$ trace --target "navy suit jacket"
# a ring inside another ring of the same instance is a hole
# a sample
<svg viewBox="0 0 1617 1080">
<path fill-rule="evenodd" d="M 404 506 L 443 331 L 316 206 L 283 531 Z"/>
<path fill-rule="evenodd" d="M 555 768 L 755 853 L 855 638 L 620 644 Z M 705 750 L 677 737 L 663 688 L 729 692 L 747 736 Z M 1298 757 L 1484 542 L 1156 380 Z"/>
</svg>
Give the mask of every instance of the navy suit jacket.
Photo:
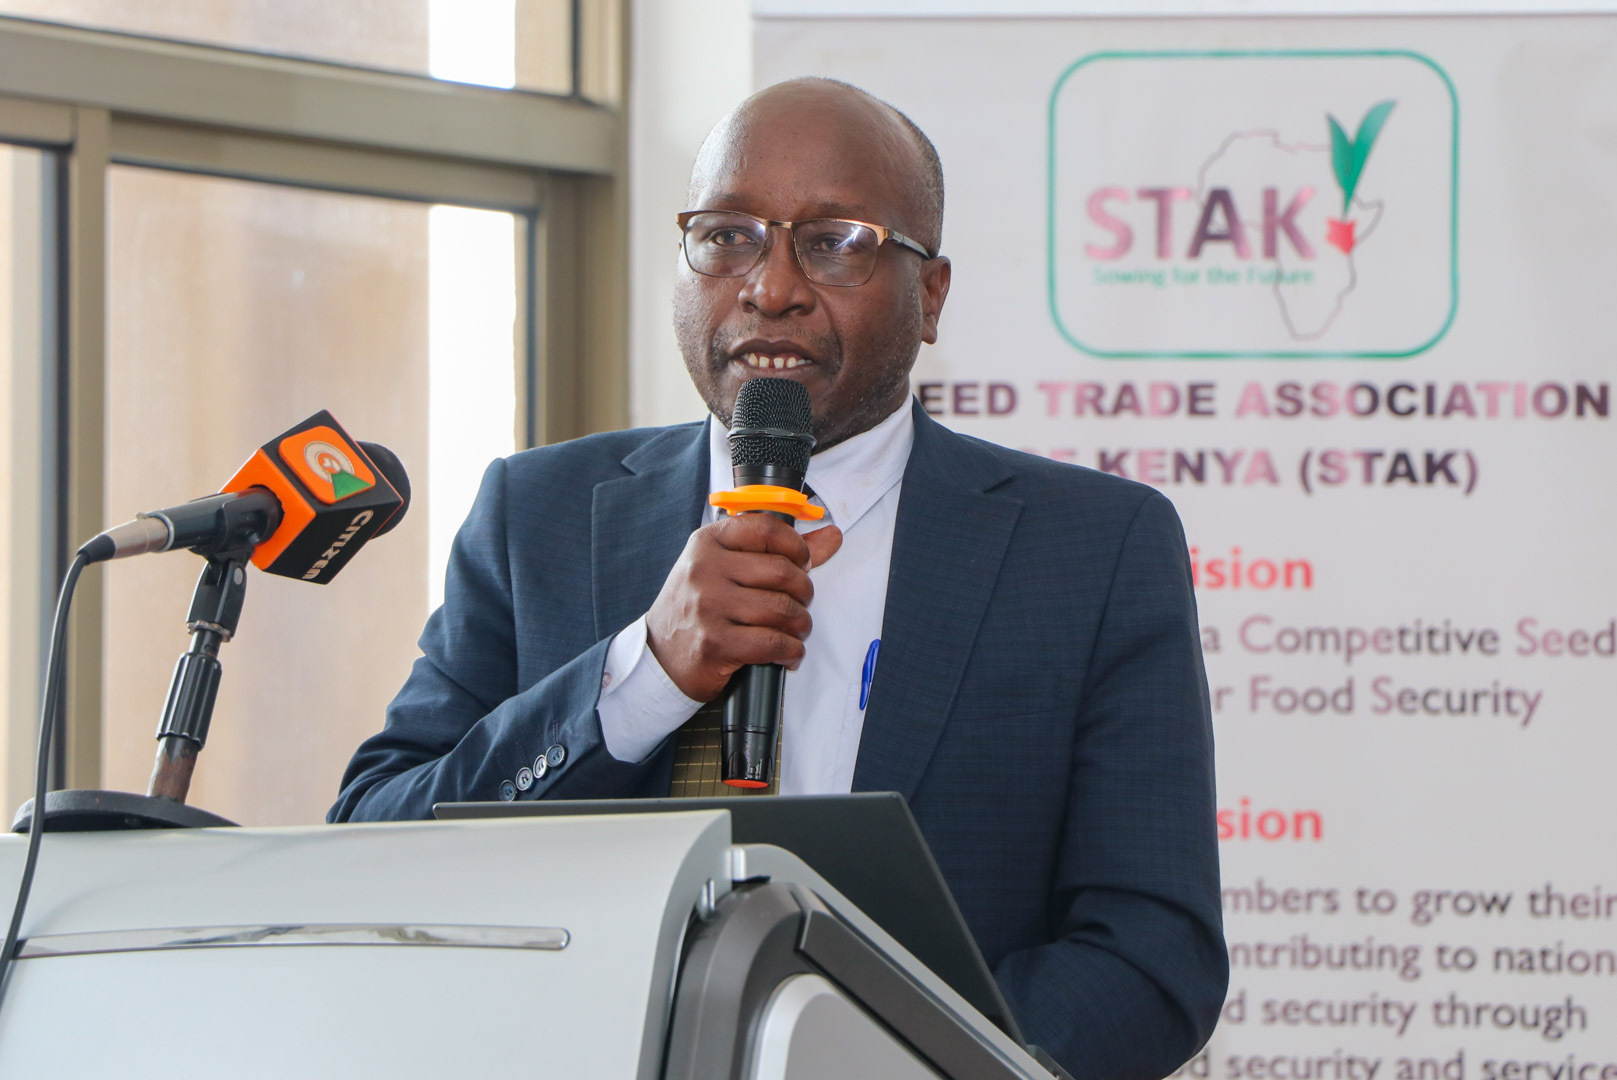
<svg viewBox="0 0 1617 1080">
<path fill-rule="evenodd" d="M 1023 1031 L 1080 1078 L 1156 1078 L 1174 1070 L 1203 1045 L 1218 1015 L 1229 975 L 1221 928 L 1210 716 L 1185 539 L 1171 503 L 1148 487 L 949 432 L 915 406 L 916 430 L 897 515 L 880 656 L 868 703 L 852 788 L 903 793 Z M 347 770 L 332 821 L 429 818 L 434 802 L 500 799 L 502 785 L 549 747 L 564 747 L 565 761 L 517 798 L 657 797 L 669 793 L 673 739 L 640 763 L 620 763 L 605 749 L 595 708 L 611 637 L 648 610 L 706 505 L 708 441 L 702 424 L 602 434 L 521 453 L 492 465 L 450 556 L 444 605 L 428 621 L 413 672 L 388 711 L 385 729 L 361 745 Z"/>
</svg>

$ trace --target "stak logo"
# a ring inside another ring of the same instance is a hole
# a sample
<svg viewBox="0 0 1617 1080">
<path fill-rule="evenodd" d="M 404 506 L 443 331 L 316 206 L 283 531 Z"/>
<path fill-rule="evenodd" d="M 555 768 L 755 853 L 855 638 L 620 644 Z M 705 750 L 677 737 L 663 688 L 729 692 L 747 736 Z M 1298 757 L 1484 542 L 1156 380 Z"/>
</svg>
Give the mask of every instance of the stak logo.
<svg viewBox="0 0 1617 1080">
<path fill-rule="evenodd" d="M 1405 49 L 1095 52 L 1070 64 L 1051 89 L 1048 117 L 1047 287 L 1052 322 L 1063 339 L 1086 355 L 1108 359 L 1407 358 L 1431 348 L 1452 326 L 1457 306 L 1458 97 L 1449 77 L 1430 59 Z"/>
<path fill-rule="evenodd" d="M 1139 187 L 1132 192 L 1133 199 L 1154 204 L 1148 226 L 1154 233 L 1155 256 L 1159 260 L 1172 259 L 1176 254 L 1174 205 L 1179 202 L 1194 202 L 1199 194 L 1202 206 L 1183 257 L 1188 260 L 1200 259 L 1208 244 L 1225 243 L 1236 259 L 1249 260 L 1255 252 L 1247 223 L 1256 219 L 1249 206 L 1244 214 L 1231 187 L 1198 185 L 1196 190 L 1186 186 Z M 1356 221 L 1351 218 L 1354 196 L 1373 147 L 1396 103 L 1387 100 L 1370 109 L 1351 140 L 1335 117 L 1327 113 L 1332 169 L 1342 193 L 1342 219 L 1327 218 L 1324 241 L 1348 256 L 1356 246 Z M 1281 186 L 1268 184 L 1261 189 L 1261 256 L 1267 260 L 1283 258 L 1282 238 L 1297 259 L 1315 260 L 1317 251 L 1300 227 L 1298 219 L 1317 194 L 1310 184 L 1293 189 L 1283 201 Z M 1129 188 L 1113 185 L 1095 189 L 1086 201 L 1090 221 L 1112 235 L 1110 245 L 1087 243 L 1084 250 L 1090 258 L 1104 261 L 1121 260 L 1134 250 L 1136 224 L 1113 213 L 1110 204 L 1131 200 Z M 1237 132 L 1229 137 L 1199 171 L 1203 180 L 1238 141 L 1262 138 L 1288 153 L 1305 152 L 1317 147 L 1284 144 L 1270 132 Z"/>
</svg>

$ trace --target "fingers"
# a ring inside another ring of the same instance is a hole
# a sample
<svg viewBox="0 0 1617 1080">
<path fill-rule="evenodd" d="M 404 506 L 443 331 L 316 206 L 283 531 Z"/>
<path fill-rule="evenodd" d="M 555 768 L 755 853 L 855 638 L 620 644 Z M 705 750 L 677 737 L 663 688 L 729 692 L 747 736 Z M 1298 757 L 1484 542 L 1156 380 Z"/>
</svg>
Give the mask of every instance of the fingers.
<svg viewBox="0 0 1617 1080">
<path fill-rule="evenodd" d="M 752 664 L 780 664 L 795 671 L 807 651 L 805 645 L 798 637 L 762 626 L 737 626 L 728 634 L 713 640 L 720 647 L 707 656 L 707 660 L 725 673 L 717 689 L 740 667 Z"/>
<path fill-rule="evenodd" d="M 777 631 L 799 639 L 806 638 L 812 627 L 812 621 L 806 606 L 784 593 L 768 589 L 738 588 L 729 596 L 723 598 L 716 606 L 722 609 L 722 617 L 738 626 L 755 627 Z"/>
<path fill-rule="evenodd" d="M 786 595 L 800 605 L 808 605 L 812 599 L 814 590 L 808 573 L 801 566 L 778 554 L 750 552 L 730 552 L 724 564 L 729 581 L 745 589 L 767 590 Z"/>
<path fill-rule="evenodd" d="M 843 532 L 836 525 L 828 525 L 803 536 L 810 555 L 809 567 L 817 567 L 823 564 L 839 550 L 843 541 Z"/>
<path fill-rule="evenodd" d="M 786 557 L 798 566 L 806 568 L 809 564 L 809 549 L 804 539 L 793 527 L 769 514 L 758 513 L 719 517 L 708 529 L 713 539 L 729 550 L 775 554 Z"/>
<path fill-rule="evenodd" d="M 843 541 L 843 532 L 836 525 L 827 525 L 806 534 L 800 534 L 790 525 L 768 514 L 747 514 L 736 516 L 722 516 L 711 525 L 713 538 L 730 550 L 782 555 L 805 569 L 823 564 L 839 550 Z"/>
<path fill-rule="evenodd" d="M 785 523 L 760 514 L 749 518 L 725 518 L 694 532 L 646 617 L 648 646 L 667 674 L 686 696 L 702 702 L 714 698 L 737 669 L 748 664 L 778 663 L 795 669 L 804 657 L 803 641 L 813 626 L 808 608 L 814 592 L 807 570 L 812 557 L 810 544 Z M 827 558 L 840 542 L 840 535 L 815 538 L 813 550 Z"/>
<path fill-rule="evenodd" d="M 648 615 L 648 646 L 670 678 L 687 697 L 697 701 L 711 701 L 722 691 L 736 671 L 749 664 L 780 664 L 795 671 L 805 655 L 805 644 L 796 636 L 763 626 L 710 623 L 682 628 L 681 632 L 665 636 L 656 634 Z"/>
</svg>

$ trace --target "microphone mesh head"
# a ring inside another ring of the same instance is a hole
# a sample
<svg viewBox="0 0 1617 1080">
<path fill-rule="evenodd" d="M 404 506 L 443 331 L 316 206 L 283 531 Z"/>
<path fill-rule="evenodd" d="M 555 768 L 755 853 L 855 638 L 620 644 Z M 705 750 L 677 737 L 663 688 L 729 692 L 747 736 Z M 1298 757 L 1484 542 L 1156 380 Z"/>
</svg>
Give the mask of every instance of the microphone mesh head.
<svg viewBox="0 0 1617 1080">
<path fill-rule="evenodd" d="M 375 535 L 380 536 L 392 530 L 401 522 L 410 506 L 412 494 L 410 482 L 406 470 L 397 456 L 389 448 L 373 442 L 360 441 L 356 443 L 374 467 L 400 495 L 402 502 L 400 507 Z"/>
<path fill-rule="evenodd" d="M 812 423 L 810 398 L 806 388 L 794 380 L 771 377 L 756 377 L 742 383 L 731 417 L 729 442 L 733 466 L 776 465 L 802 474 L 806 472 L 814 444 L 810 435 Z M 762 429 L 791 433 L 796 436 L 764 434 Z"/>
</svg>

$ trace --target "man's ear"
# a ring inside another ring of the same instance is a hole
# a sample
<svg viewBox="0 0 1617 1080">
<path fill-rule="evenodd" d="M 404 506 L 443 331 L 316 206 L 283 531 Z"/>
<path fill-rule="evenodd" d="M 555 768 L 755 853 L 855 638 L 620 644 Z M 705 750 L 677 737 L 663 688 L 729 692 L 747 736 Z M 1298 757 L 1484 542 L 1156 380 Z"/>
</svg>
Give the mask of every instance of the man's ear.
<svg viewBox="0 0 1617 1080">
<path fill-rule="evenodd" d="M 940 256 L 923 262 L 920 271 L 920 288 L 923 319 L 922 340 L 927 344 L 934 344 L 937 340 L 938 321 L 949 291 L 952 271 L 948 257 Z"/>
</svg>

